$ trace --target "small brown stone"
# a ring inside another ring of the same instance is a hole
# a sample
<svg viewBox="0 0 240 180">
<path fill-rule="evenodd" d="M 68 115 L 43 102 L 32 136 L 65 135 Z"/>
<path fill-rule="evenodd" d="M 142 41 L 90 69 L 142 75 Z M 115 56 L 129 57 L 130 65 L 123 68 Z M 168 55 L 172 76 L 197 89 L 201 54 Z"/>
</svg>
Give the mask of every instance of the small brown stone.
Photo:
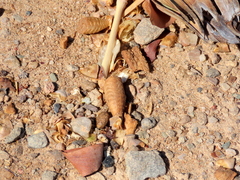
<svg viewBox="0 0 240 180">
<path fill-rule="evenodd" d="M 69 40 L 68 36 L 62 36 L 60 39 L 59 44 L 61 48 L 66 49 L 68 46 L 68 38 Z"/>
<path fill-rule="evenodd" d="M 16 109 L 13 103 L 10 104 L 6 106 L 5 105 L 4 112 L 4 113 L 9 114 L 16 114 Z"/>
</svg>

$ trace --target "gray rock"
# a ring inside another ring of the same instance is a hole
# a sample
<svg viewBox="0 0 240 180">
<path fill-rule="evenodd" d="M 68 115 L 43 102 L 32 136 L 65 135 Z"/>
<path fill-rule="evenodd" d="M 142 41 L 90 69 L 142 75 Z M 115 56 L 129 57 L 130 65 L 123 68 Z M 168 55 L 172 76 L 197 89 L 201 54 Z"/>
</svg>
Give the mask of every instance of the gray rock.
<svg viewBox="0 0 240 180">
<path fill-rule="evenodd" d="M 52 73 L 49 75 L 52 82 L 57 82 L 58 80 L 57 75 L 54 73 Z"/>
<path fill-rule="evenodd" d="M 20 23 L 24 20 L 23 19 L 20 15 L 16 14 L 15 14 L 12 16 L 14 20 Z"/>
<path fill-rule="evenodd" d="M 214 85 L 216 85 L 220 82 L 219 81 L 217 78 L 207 77 L 207 80 Z"/>
<path fill-rule="evenodd" d="M 57 176 L 57 173 L 56 172 L 47 170 L 48 171 L 44 171 L 42 175 L 42 180 L 55 180 Z"/>
<path fill-rule="evenodd" d="M 213 68 L 211 68 L 206 71 L 206 76 L 209 77 L 210 77 L 214 78 L 220 75 L 220 73 L 217 69 Z"/>
<path fill-rule="evenodd" d="M 11 143 L 19 139 L 23 136 L 24 132 L 24 128 L 22 123 L 21 122 L 15 125 L 13 130 L 11 132 L 5 139 L 5 143 Z"/>
<path fill-rule="evenodd" d="M 79 117 L 77 118 L 72 120 L 71 123 L 72 128 L 75 133 L 77 133 L 82 136 L 87 138 L 88 136 L 89 138 L 89 133 L 91 129 L 92 125 L 92 123 L 90 119 L 86 117 Z"/>
<path fill-rule="evenodd" d="M 137 43 L 143 45 L 147 44 L 154 40 L 161 35 L 164 30 L 165 30 L 164 28 L 160 28 L 151 24 L 150 18 L 145 18 L 143 19 L 142 19 L 140 23 L 139 23 L 134 31 L 134 39 L 136 42 Z"/>
<path fill-rule="evenodd" d="M 28 144 L 29 147 L 34 148 L 42 148 L 46 147 L 49 143 L 48 139 L 44 132 L 41 132 L 37 134 L 34 134 L 30 136 L 27 138 Z"/>
<path fill-rule="evenodd" d="M 166 166 L 158 151 L 154 150 L 152 151 L 130 151 L 126 154 L 125 158 L 126 164 L 126 171 L 129 178 L 129 180 L 144 180 L 147 178 L 155 178 L 166 174 Z"/>
<path fill-rule="evenodd" d="M 212 116 L 208 118 L 208 122 L 211 123 L 217 123 L 219 120 L 216 118 Z"/>
<path fill-rule="evenodd" d="M 157 123 L 155 119 L 152 117 L 148 117 L 150 118 L 144 118 L 141 122 L 141 127 L 143 130 L 147 130 L 153 128 L 156 124 Z"/>
</svg>

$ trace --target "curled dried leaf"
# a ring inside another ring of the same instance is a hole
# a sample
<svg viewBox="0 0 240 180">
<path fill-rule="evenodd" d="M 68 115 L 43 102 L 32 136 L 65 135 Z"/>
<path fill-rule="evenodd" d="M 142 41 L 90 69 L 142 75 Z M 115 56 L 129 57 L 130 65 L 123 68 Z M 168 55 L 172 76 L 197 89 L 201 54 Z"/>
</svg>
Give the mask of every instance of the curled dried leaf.
<svg viewBox="0 0 240 180">
<path fill-rule="evenodd" d="M 119 26 L 118 35 L 119 39 L 125 42 L 128 42 L 133 39 L 133 32 L 136 27 L 138 22 L 135 20 L 125 20 L 127 21 L 123 21 Z"/>
<path fill-rule="evenodd" d="M 111 23 L 111 22 L 108 18 L 104 19 L 95 17 L 87 17 L 80 19 L 78 23 L 77 28 L 78 33 L 83 34 L 92 34 L 97 33 L 109 27 Z"/>
<path fill-rule="evenodd" d="M 120 77 L 115 76 L 111 76 L 106 79 L 104 89 L 104 93 L 105 99 L 110 111 L 112 114 L 112 116 L 115 116 L 122 117 L 124 108 L 125 107 L 126 97 L 124 89 L 123 84 Z"/>
</svg>

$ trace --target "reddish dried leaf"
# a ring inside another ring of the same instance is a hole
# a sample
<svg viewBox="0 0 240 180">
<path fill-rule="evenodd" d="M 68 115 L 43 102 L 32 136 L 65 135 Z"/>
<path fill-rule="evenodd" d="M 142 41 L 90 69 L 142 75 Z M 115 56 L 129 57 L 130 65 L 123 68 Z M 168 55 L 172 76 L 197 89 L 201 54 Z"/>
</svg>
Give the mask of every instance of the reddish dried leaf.
<svg viewBox="0 0 240 180">
<path fill-rule="evenodd" d="M 156 40 L 147 45 L 144 49 L 145 52 L 147 56 L 151 61 L 152 62 L 156 59 L 157 49 L 158 46 L 161 40 L 159 39 Z"/>
</svg>

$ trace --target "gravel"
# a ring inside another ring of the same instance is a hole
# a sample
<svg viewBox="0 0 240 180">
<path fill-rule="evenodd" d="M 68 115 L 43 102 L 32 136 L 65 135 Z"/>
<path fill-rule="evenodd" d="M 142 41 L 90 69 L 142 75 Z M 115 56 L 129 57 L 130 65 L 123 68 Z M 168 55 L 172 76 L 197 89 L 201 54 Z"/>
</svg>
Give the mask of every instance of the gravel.
<svg viewBox="0 0 240 180">
<path fill-rule="evenodd" d="M 152 128 L 157 124 L 157 120 L 156 122 L 155 118 L 151 117 L 147 118 L 144 118 L 141 122 L 141 127 L 143 130 L 147 130 Z"/>
<path fill-rule="evenodd" d="M 82 136 L 86 138 L 89 137 L 89 133 L 91 129 L 92 125 L 92 123 L 90 119 L 86 117 L 78 117 L 80 118 L 76 118 L 71 121 L 71 125 L 74 132 L 77 133 Z"/>
<path fill-rule="evenodd" d="M 11 143 L 21 138 L 24 134 L 24 127 L 22 123 L 21 122 L 15 125 L 13 130 L 11 132 L 5 139 L 5 143 Z"/>
<path fill-rule="evenodd" d="M 42 175 L 42 180 L 55 180 L 57 177 L 57 173 L 56 172 L 47 170 L 48 171 L 44 171 Z"/>
</svg>

